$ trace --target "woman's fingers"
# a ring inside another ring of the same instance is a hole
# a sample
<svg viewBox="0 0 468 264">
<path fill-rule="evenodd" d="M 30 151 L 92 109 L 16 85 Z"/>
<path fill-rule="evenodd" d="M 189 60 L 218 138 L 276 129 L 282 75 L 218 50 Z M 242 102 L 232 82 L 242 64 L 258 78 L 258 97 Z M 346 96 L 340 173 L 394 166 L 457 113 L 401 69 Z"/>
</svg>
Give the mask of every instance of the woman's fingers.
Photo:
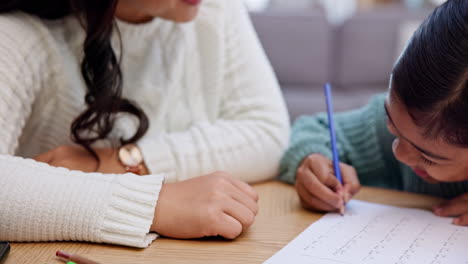
<svg viewBox="0 0 468 264">
<path fill-rule="evenodd" d="M 214 227 L 216 228 L 215 233 L 218 235 L 228 239 L 234 239 L 239 236 L 242 232 L 243 231 L 243 227 L 241 223 L 236 219 L 230 215 L 228 214 L 222 214 L 217 225 Z"/>
<path fill-rule="evenodd" d="M 222 236 L 229 239 L 233 239 L 242 233 L 242 231 L 251 226 L 255 218 L 255 213 L 258 209 L 255 200 L 248 194 L 242 191 L 231 182 L 226 173 L 216 173 L 174 183 L 165 184 L 161 190 L 158 203 L 155 212 L 155 216 L 151 230 L 165 236 L 177 238 L 194 238 L 208 236 Z"/>
<path fill-rule="evenodd" d="M 258 199 L 258 195 L 254 188 L 249 185 L 239 180 L 229 176 L 227 173 L 222 172 L 218 172 L 211 175 L 211 177 L 217 179 L 213 182 L 217 185 L 213 187 L 220 190 L 225 194 L 248 208 L 256 215 L 258 211 L 258 205 L 257 203 Z"/>
<path fill-rule="evenodd" d="M 224 212 L 232 217 L 239 222 L 242 226 L 242 230 L 246 230 L 247 229 L 253 224 L 255 218 L 255 214 L 247 207 L 243 204 L 233 199 L 229 201 L 225 201 L 228 203 L 225 206 Z"/>
<path fill-rule="evenodd" d="M 35 161 L 40 162 L 50 164 L 53 158 L 53 151 L 49 151 L 44 153 L 42 153 L 32 159 L 37 160 Z"/>
<path fill-rule="evenodd" d="M 257 215 L 259 209 L 256 200 L 252 199 L 252 197 L 244 192 L 233 186 L 233 188 L 232 189 L 227 191 L 232 198 L 246 207 L 255 215 Z"/>
<path fill-rule="evenodd" d="M 259 197 L 257 192 L 253 187 L 246 183 L 242 181 L 235 178 L 231 177 L 226 174 L 226 179 L 227 179 L 236 187 L 241 191 L 250 196 L 254 201 L 258 201 Z"/>
</svg>

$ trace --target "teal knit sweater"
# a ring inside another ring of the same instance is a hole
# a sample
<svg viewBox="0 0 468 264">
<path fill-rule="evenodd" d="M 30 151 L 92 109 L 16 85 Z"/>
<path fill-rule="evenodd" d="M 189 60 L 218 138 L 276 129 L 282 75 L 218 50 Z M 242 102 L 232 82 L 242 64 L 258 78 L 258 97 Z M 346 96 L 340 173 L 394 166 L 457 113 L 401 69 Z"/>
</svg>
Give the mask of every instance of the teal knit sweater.
<svg viewBox="0 0 468 264">
<path fill-rule="evenodd" d="M 468 181 L 452 183 L 429 184 L 416 175 L 409 167 L 397 161 L 392 152 L 392 143 L 395 137 L 389 133 L 386 126 L 386 117 L 384 108 L 385 94 L 374 97 L 368 105 L 358 110 L 338 114 L 335 116 L 336 130 L 339 151 L 340 161 L 352 165 L 357 171 L 361 184 L 364 185 L 389 188 L 412 192 L 434 195 L 449 198 L 468 192 Z M 314 116 L 300 117 L 293 126 L 291 144 L 281 161 L 280 180 L 294 184 L 296 171 L 302 160 L 312 153 L 320 153 L 331 159 L 332 156 L 327 117 L 325 112 Z"/>
</svg>

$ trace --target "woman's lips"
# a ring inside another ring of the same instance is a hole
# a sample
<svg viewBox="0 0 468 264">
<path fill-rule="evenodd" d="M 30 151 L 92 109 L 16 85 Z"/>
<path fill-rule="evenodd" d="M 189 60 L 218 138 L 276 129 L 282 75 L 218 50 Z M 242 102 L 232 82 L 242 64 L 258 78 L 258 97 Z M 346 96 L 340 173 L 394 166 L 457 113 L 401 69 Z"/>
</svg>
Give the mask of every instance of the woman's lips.
<svg viewBox="0 0 468 264">
<path fill-rule="evenodd" d="M 192 5 L 196 6 L 194 5 L 198 5 L 200 4 L 202 0 L 182 0 L 188 4 Z"/>
</svg>

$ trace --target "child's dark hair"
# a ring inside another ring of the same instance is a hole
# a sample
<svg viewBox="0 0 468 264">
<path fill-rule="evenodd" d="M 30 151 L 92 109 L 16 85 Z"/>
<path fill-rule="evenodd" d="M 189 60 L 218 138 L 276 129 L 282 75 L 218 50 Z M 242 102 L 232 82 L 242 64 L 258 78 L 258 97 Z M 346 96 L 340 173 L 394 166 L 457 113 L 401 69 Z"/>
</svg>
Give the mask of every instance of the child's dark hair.
<svg viewBox="0 0 468 264">
<path fill-rule="evenodd" d="M 449 0 L 434 11 L 423 23 L 414 34 L 400 58 L 394 66 L 393 72 L 391 92 L 394 97 L 406 107 L 416 125 L 425 131 L 425 136 L 432 139 L 441 138 L 448 143 L 468 148 L 468 0 Z"/>
</svg>

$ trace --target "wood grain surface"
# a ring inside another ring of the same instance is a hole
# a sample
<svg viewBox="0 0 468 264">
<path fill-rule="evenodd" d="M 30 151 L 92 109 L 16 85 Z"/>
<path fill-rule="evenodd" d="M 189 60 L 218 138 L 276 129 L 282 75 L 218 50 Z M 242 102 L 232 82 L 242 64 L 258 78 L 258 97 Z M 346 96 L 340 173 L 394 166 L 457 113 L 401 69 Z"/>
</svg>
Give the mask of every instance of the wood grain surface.
<svg viewBox="0 0 468 264">
<path fill-rule="evenodd" d="M 158 238 L 148 249 L 136 249 L 127 247 L 86 243 L 71 243 L 67 242 L 53 243 L 13 243 L 10 255 L 5 264 L 52 264 L 65 263 L 55 258 L 55 252 L 60 249 L 91 258 L 104 264 L 110 264 L 183 263 L 199 264 L 216 263 L 240 264 L 257 263 L 262 263 L 293 239 L 309 225 L 320 218 L 322 214 L 312 212 L 302 209 L 293 187 L 276 181 L 273 181 L 254 185 L 260 196 L 260 210 L 255 222 L 251 228 L 238 238 L 232 241 L 214 238 L 194 240 L 179 240 L 163 238 Z M 383 189 L 364 187 L 355 198 L 361 200 L 403 207 L 407 207 L 429 209 L 431 205 L 439 201 L 437 198 Z"/>
</svg>

